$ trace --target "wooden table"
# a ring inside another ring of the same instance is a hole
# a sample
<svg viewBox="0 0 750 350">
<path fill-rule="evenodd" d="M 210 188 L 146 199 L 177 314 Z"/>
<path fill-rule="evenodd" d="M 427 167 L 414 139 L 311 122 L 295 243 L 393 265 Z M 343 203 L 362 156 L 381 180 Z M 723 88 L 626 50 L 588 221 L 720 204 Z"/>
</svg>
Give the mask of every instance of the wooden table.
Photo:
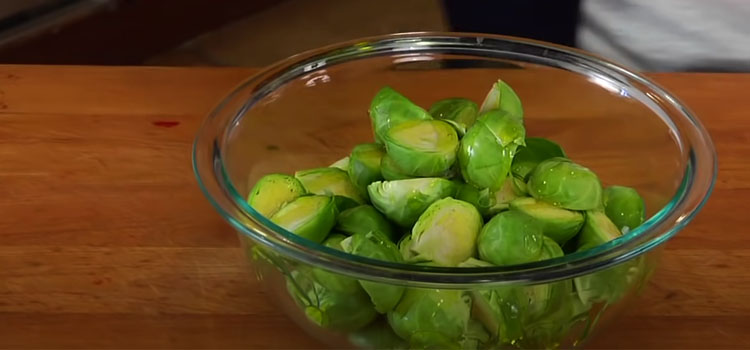
<svg viewBox="0 0 750 350">
<path fill-rule="evenodd" d="M 0 66 L 0 348 L 321 348 L 320 344 L 303 334 L 267 302 L 246 267 L 234 232 L 222 221 L 198 190 L 190 168 L 190 149 L 193 136 L 206 112 L 232 87 L 254 71 L 249 69 L 145 68 Z M 750 122 L 749 75 L 697 74 L 658 74 L 653 77 L 685 101 L 702 119 L 712 134 L 720 156 L 720 174 L 714 195 L 695 222 L 668 244 L 661 267 L 641 301 L 608 334 L 591 345 L 598 348 L 749 348 L 750 340 L 750 236 L 745 235 L 749 219 L 747 199 L 750 194 Z"/>
</svg>

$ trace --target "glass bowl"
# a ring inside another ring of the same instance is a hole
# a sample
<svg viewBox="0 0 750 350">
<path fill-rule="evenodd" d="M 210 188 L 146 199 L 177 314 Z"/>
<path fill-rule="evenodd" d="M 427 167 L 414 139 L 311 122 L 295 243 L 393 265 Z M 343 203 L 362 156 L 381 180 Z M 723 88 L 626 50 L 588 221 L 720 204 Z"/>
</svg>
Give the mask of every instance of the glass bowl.
<svg viewBox="0 0 750 350">
<path fill-rule="evenodd" d="M 716 177 L 716 156 L 711 140 L 697 118 L 672 95 L 647 78 L 631 70 L 582 51 L 541 42 L 493 35 L 450 33 L 407 33 L 362 39 L 325 47 L 282 60 L 243 82 L 212 110 L 196 137 L 193 153 L 194 169 L 201 188 L 220 214 L 235 227 L 269 298 L 312 335 L 332 347 L 387 348 L 547 348 L 580 346 L 625 308 L 643 286 L 657 263 L 658 247 L 691 221 L 708 197 Z M 641 226 L 597 248 L 541 262 L 505 267 L 449 268 L 396 264 L 355 256 L 300 238 L 269 221 L 245 203 L 248 191 L 261 176 L 270 173 L 293 173 L 297 170 L 326 166 L 348 154 L 355 144 L 373 141 L 368 111 L 370 100 L 381 87 L 389 85 L 423 107 L 445 97 L 468 97 L 480 103 L 491 86 L 499 77 L 513 87 L 523 102 L 527 135 L 549 138 L 561 144 L 571 159 L 597 172 L 604 185 L 618 184 L 636 188 L 645 200 L 648 220 Z M 395 311 L 383 315 L 374 311 L 365 294 L 340 292 L 321 283 L 323 275 L 343 281 L 364 280 L 405 290 Z"/>
</svg>

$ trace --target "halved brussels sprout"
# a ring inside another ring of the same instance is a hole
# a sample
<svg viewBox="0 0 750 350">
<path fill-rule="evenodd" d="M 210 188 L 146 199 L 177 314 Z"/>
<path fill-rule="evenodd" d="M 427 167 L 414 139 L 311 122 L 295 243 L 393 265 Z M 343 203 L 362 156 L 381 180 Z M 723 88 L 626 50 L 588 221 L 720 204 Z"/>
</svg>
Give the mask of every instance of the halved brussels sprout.
<svg viewBox="0 0 750 350">
<path fill-rule="evenodd" d="M 602 186 L 596 174 L 587 168 L 574 163 L 568 159 L 556 157 L 541 162 L 532 172 L 527 185 L 529 193 L 536 199 L 547 202 L 559 207 L 572 210 L 591 210 L 600 207 L 602 202 Z"/>
<path fill-rule="evenodd" d="M 321 327 L 341 331 L 353 331 L 361 328 L 372 322 L 378 315 L 363 290 L 359 287 L 354 293 L 337 291 L 326 286 L 314 278 L 314 274 L 306 266 L 301 266 L 296 270 L 292 271 L 287 278 L 287 289 L 292 298 L 303 310 L 309 321 Z"/>
<path fill-rule="evenodd" d="M 606 214 L 609 218 L 621 231 L 625 233 L 641 225 L 645 219 L 645 205 L 644 201 L 635 189 L 623 186 L 610 186 L 605 189 L 603 193 L 603 202 Z"/>
<path fill-rule="evenodd" d="M 370 183 L 384 179 L 381 173 L 381 158 L 385 155 L 385 151 L 381 144 L 361 144 L 354 147 L 351 153 L 348 170 L 349 175 L 352 182 L 366 197 L 367 193 L 366 188 Z"/>
<path fill-rule="evenodd" d="M 417 178 L 402 180 L 375 182 L 368 186 L 368 192 L 373 205 L 389 219 L 399 225 L 406 227 L 413 225 L 421 214 L 434 202 L 443 198 L 455 195 L 457 188 L 456 182 L 441 178 Z"/>
<path fill-rule="evenodd" d="M 396 237 L 396 234 L 391 225 L 384 216 L 373 207 L 369 205 L 363 205 L 345 210 L 338 215 L 336 228 L 340 231 L 349 235 L 357 233 L 365 233 L 373 231 L 382 234 L 393 241 Z"/>
<path fill-rule="evenodd" d="M 466 182 L 478 188 L 488 188 L 494 191 L 500 189 L 508 176 L 513 158 L 518 147 L 524 144 L 525 131 L 522 122 L 505 113 L 498 110 L 491 110 L 482 114 L 475 124 L 467 132 L 461 141 L 458 153 L 458 157 L 462 175 Z"/>
<path fill-rule="evenodd" d="M 560 157 L 565 158 L 566 155 L 560 145 L 548 139 L 537 137 L 527 137 L 525 140 L 526 146 L 519 149 L 513 160 L 511 170 L 513 174 L 525 180 L 528 179 L 529 175 L 538 164 L 543 161 L 551 158 Z"/>
<path fill-rule="evenodd" d="M 533 198 L 526 198 L 515 199 L 510 204 L 510 208 L 521 212 L 535 219 L 541 224 L 544 235 L 552 239 L 559 244 L 563 244 L 576 235 L 581 228 L 584 222 L 584 215 L 579 212 L 567 210 L 552 205 L 548 203 L 539 201 Z"/>
<path fill-rule="evenodd" d="M 348 171 L 349 165 L 349 156 L 343 157 L 345 158 L 340 159 L 333 163 L 328 167 L 331 167 L 338 168 L 345 171 Z"/>
<path fill-rule="evenodd" d="M 271 217 L 271 221 L 285 229 L 297 235 L 318 243 L 322 242 L 326 237 L 336 222 L 337 209 L 333 198 L 329 196 L 324 196 L 314 195 L 300 197 L 281 208 L 278 212 Z"/>
<path fill-rule="evenodd" d="M 494 338 L 501 344 L 514 344 L 523 338 L 523 326 L 524 310 L 522 308 L 524 296 L 520 287 L 511 286 L 492 289 L 475 290 L 471 292 L 473 309 L 472 312 L 473 317 L 481 322 Z"/>
<path fill-rule="evenodd" d="M 499 109 L 519 119 L 523 119 L 523 109 L 520 99 L 513 89 L 506 83 L 499 79 L 492 87 L 485 98 L 480 109 L 480 113 L 494 109 Z"/>
<path fill-rule="evenodd" d="M 456 131 L 447 123 L 437 120 L 418 120 L 404 122 L 389 129 L 385 136 L 384 140 L 389 158 L 403 171 L 410 176 L 440 176 L 450 169 L 456 159 L 456 153 L 459 143 Z"/>
<path fill-rule="evenodd" d="M 283 174 L 270 174 L 262 177 L 254 186 L 251 190 L 247 200 L 248 204 L 265 217 L 269 218 L 286 204 L 305 194 L 305 189 L 297 179 L 291 176 Z"/>
<path fill-rule="evenodd" d="M 506 211 L 498 214 L 485 224 L 480 233 L 478 240 L 478 250 L 480 259 L 501 266 L 527 263 L 537 261 L 542 254 L 543 236 L 541 225 L 532 218 L 522 213 L 514 211 Z"/>
<path fill-rule="evenodd" d="M 444 266 L 456 266 L 467 259 L 476 255 L 476 241 L 478 233 L 482 226 L 482 219 L 476 208 L 469 203 L 451 198 L 445 198 L 432 203 L 419 218 L 412 230 L 411 236 L 412 240 L 410 249 L 419 258 L 430 261 L 437 265 Z"/>
<path fill-rule="evenodd" d="M 574 279 L 576 290 L 583 304 L 588 306 L 595 302 L 615 302 L 625 295 L 644 273 L 644 269 L 640 257 L 630 261 L 593 273 L 581 276 Z M 586 212 L 586 221 L 578 239 L 579 251 L 587 250 L 608 242 L 619 237 L 621 233 L 604 212 L 597 210 Z"/>
<path fill-rule="evenodd" d="M 382 143 L 387 132 L 391 128 L 405 121 L 414 120 L 427 120 L 432 119 L 430 114 L 393 89 L 386 86 L 379 91 L 372 100 L 369 112 L 373 127 L 375 138 L 377 142 Z"/>
<path fill-rule="evenodd" d="M 336 203 L 339 210 L 344 210 L 357 205 L 365 203 L 365 200 L 356 187 L 351 181 L 347 172 L 338 168 L 329 167 L 305 170 L 296 172 L 295 176 L 302 184 L 308 193 L 323 195 L 336 196 Z"/>
<path fill-rule="evenodd" d="M 478 112 L 478 107 L 476 103 L 470 100 L 463 98 L 448 98 L 436 102 L 430 107 L 429 112 L 435 119 L 443 120 L 450 123 L 456 130 L 461 137 L 465 134 L 466 130 L 472 126 L 476 120 Z"/>
<path fill-rule="evenodd" d="M 468 326 L 471 308 L 471 300 L 463 291 L 453 290 L 421 289 L 408 289 L 395 309 L 388 313 L 388 321 L 395 333 L 408 342 L 411 347 L 445 348 L 456 348 L 461 340 Z"/>
<path fill-rule="evenodd" d="M 389 262 L 402 262 L 401 256 L 398 247 L 384 236 L 376 232 L 368 232 L 364 233 L 356 233 L 342 241 L 341 245 L 346 252 L 352 254 Z M 403 286 L 360 280 L 360 284 L 370 297 L 377 311 L 381 313 L 385 313 L 394 308 L 401 298 L 405 289 Z"/>
<path fill-rule="evenodd" d="M 599 210 L 592 211 L 587 211 L 586 214 L 585 222 L 578 238 L 578 249 L 591 248 L 600 245 L 615 239 L 621 236 L 621 233 L 615 224 L 607 217 L 605 213 Z"/>
</svg>

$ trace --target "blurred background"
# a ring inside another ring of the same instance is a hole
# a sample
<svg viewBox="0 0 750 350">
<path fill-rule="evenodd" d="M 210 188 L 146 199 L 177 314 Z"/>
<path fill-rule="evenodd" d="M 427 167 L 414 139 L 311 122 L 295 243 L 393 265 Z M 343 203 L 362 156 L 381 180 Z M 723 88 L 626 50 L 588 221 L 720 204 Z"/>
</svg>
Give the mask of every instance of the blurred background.
<svg viewBox="0 0 750 350">
<path fill-rule="evenodd" d="M 457 31 L 491 33 L 519 36 L 579 47 L 637 69 L 651 71 L 750 71 L 750 0 L 506 0 L 498 1 L 458 0 L 0 0 L 0 63 L 41 64 L 206 66 L 263 66 L 296 53 L 335 42 L 373 35 L 411 31 Z"/>
</svg>

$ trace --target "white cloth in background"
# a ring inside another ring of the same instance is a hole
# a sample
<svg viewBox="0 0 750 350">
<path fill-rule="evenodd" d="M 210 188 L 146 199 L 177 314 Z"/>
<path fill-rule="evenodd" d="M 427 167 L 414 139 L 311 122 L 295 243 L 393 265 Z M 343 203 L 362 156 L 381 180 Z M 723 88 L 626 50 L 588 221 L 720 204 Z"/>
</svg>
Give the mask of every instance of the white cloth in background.
<svg viewBox="0 0 750 350">
<path fill-rule="evenodd" d="M 692 71 L 696 70 L 727 71 L 750 71 L 750 0 L 581 0 L 581 22 L 578 29 L 577 44 L 582 49 L 596 53 L 628 66 L 650 71 Z"/>
</svg>

